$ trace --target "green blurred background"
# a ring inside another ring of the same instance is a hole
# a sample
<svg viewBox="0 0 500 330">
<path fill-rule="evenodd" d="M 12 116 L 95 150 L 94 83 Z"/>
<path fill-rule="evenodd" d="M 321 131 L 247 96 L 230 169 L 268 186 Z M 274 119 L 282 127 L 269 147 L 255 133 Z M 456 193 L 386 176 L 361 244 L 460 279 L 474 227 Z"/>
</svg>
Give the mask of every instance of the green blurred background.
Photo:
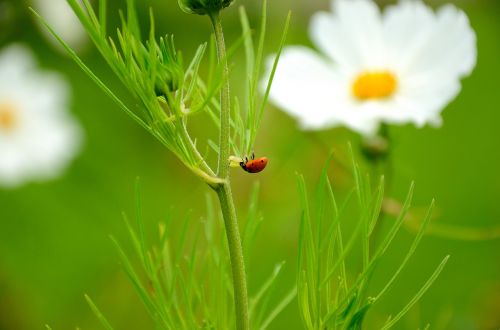
<svg viewBox="0 0 500 330">
<path fill-rule="evenodd" d="M 205 213 L 204 198 L 209 189 L 199 180 L 193 177 L 169 152 L 121 112 L 80 70 L 73 62 L 47 42 L 27 8 L 31 4 L 24 0 L 0 0 L 0 9 L 9 15 L 0 15 L 0 48 L 12 42 L 21 42 L 30 46 L 44 68 L 61 72 L 73 86 L 72 110 L 86 131 L 84 149 L 63 176 L 51 182 L 27 185 L 15 190 L 0 190 L 0 329 L 42 329 L 46 323 L 54 329 L 99 329 L 100 325 L 82 297 L 87 292 L 118 329 L 148 329 L 151 325 L 142 304 L 121 268 L 108 235 L 112 234 L 127 243 L 121 212 L 132 214 L 134 198 L 133 187 L 136 176 L 141 177 L 144 212 L 150 238 L 155 235 L 158 224 L 172 208 L 180 222 L 186 210 L 192 210 L 196 219 Z M 500 225 L 500 128 L 500 2 L 495 0 L 463 0 L 453 2 L 466 11 L 478 36 L 478 64 L 472 75 L 463 81 L 463 92 L 444 110 L 444 127 L 417 129 L 413 126 L 391 127 L 394 142 L 394 197 L 402 198 L 411 180 L 416 180 L 415 206 L 424 208 L 434 196 L 437 200 L 439 222 L 476 229 L 486 229 Z M 285 274 L 278 291 L 286 292 L 294 282 L 298 224 L 300 212 L 295 184 L 295 172 L 303 173 L 310 188 L 316 183 L 318 172 L 332 147 L 341 156 L 345 154 L 347 140 L 359 144 L 359 137 L 342 128 L 318 132 L 300 132 L 293 120 L 279 110 L 268 107 L 255 151 L 270 158 L 270 166 L 260 176 L 251 176 L 237 169 L 232 172 L 238 213 L 245 214 L 252 181 L 259 180 L 261 184 L 260 209 L 264 219 L 250 266 L 249 287 L 253 292 L 279 261 L 286 260 Z M 425 238 L 414 258 L 383 302 L 371 312 L 365 328 L 372 329 L 369 319 L 377 320 L 399 310 L 421 285 L 445 254 L 452 255 L 449 263 L 433 287 L 398 325 L 396 329 L 418 329 L 431 322 L 431 329 L 500 329 L 500 240 L 463 241 L 430 236 Z M 145 19 L 149 5 L 155 9 L 159 33 L 173 33 L 186 58 L 190 58 L 198 44 L 208 39 L 211 26 L 206 18 L 182 13 L 174 0 L 138 0 L 139 11 Z M 269 53 L 277 47 L 282 26 L 289 8 L 294 15 L 287 44 L 310 44 L 307 35 L 308 20 L 313 12 L 329 7 L 328 0 L 270 0 L 269 5 L 269 35 L 266 48 Z M 258 26 L 260 1 L 238 0 L 224 13 L 227 41 L 234 41 L 240 32 L 237 11 L 239 5 L 246 5 L 253 25 Z M 85 62 L 120 94 L 122 87 L 107 68 L 93 47 L 89 45 L 79 53 Z M 403 230 L 375 281 L 374 286 L 390 271 L 413 235 Z M 297 305 L 293 303 L 272 324 L 272 329 L 300 328 Z M 353 185 L 349 174 L 335 163 L 330 171 L 340 196 Z M 235 58 L 234 81 L 244 68 L 243 53 L 238 53 Z M 111 1 L 111 14 L 124 5 L 122 0 Z M 427 1 L 430 5 L 439 6 L 443 1 Z"/>
</svg>

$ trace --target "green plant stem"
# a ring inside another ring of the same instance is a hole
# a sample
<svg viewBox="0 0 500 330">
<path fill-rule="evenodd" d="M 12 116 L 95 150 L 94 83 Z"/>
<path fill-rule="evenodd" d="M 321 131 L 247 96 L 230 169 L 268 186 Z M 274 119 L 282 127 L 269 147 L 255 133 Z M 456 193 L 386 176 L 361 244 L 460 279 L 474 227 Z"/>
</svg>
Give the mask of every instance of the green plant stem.
<svg viewBox="0 0 500 330">
<path fill-rule="evenodd" d="M 237 218 L 231 191 L 230 184 L 226 182 L 222 184 L 216 189 L 219 199 L 225 224 L 226 233 L 230 255 L 233 279 L 234 295 L 234 299 L 236 314 L 236 319 L 237 329 L 242 330 L 249 330 L 248 299 L 246 277 L 242 246 Z"/>
<path fill-rule="evenodd" d="M 238 330 L 249 330 L 248 299 L 245 266 L 239 228 L 230 185 L 229 174 L 229 161 L 230 145 L 229 141 L 230 137 L 230 100 L 229 71 L 227 61 L 225 44 L 220 14 L 218 11 L 209 15 L 212 23 L 215 35 L 219 63 L 223 66 L 223 76 L 224 84 L 221 90 L 220 105 L 221 103 L 220 120 L 219 153 L 217 174 L 224 182 L 219 184 L 215 187 L 220 203 L 224 220 L 230 256 L 233 280 L 236 323 Z"/>
<path fill-rule="evenodd" d="M 221 109 L 220 118 L 219 152 L 218 165 L 218 176 L 224 179 L 228 177 L 229 171 L 229 167 L 228 163 L 230 147 L 229 141 L 230 135 L 230 97 L 229 74 L 224 37 L 221 21 L 221 17 L 219 12 L 211 13 L 210 17 L 214 31 L 217 49 L 217 53 L 219 62 L 223 67 L 223 77 L 224 85 L 222 86 L 220 100 Z"/>
<path fill-rule="evenodd" d="M 362 153 L 369 164 L 370 165 L 372 177 L 378 179 L 379 175 L 383 175 L 385 181 L 384 199 L 390 196 L 392 188 L 393 171 L 392 156 L 392 141 L 387 124 L 383 124 L 380 128 L 378 134 L 378 138 L 381 138 L 386 145 L 382 147 L 378 154 L 376 153 L 368 157 L 366 153 Z M 376 246 L 380 232 L 381 222 L 385 214 L 382 209 L 369 238 L 368 247 L 370 249 Z"/>
</svg>

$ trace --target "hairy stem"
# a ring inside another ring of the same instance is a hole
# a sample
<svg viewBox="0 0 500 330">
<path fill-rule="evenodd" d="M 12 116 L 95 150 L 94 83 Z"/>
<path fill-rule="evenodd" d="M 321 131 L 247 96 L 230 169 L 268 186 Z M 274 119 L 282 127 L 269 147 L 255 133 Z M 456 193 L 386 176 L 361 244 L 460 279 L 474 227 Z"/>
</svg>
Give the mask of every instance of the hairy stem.
<svg viewBox="0 0 500 330">
<path fill-rule="evenodd" d="M 230 137 L 230 101 L 229 72 L 227 61 L 225 44 L 223 31 L 221 21 L 220 13 L 217 12 L 210 15 L 215 35 L 218 59 L 223 67 L 223 76 L 224 84 L 221 90 L 220 101 L 221 108 L 220 119 L 219 153 L 218 164 L 218 176 L 222 178 L 227 178 L 229 173 L 229 168 L 228 161 L 230 149 L 229 139 Z"/>
<path fill-rule="evenodd" d="M 222 64 L 224 84 L 221 91 L 220 102 L 221 106 L 220 117 L 220 133 L 219 142 L 218 175 L 224 182 L 215 187 L 219 199 L 224 220 L 230 256 L 232 272 L 234 292 L 234 299 L 236 315 L 236 324 L 238 330 L 249 330 L 248 299 L 245 268 L 241 241 L 238 223 L 229 178 L 229 161 L 230 145 L 229 141 L 230 137 L 230 102 L 229 71 L 227 61 L 224 37 L 221 21 L 220 12 L 209 14 L 214 30 L 217 48 L 218 61 Z"/>
<path fill-rule="evenodd" d="M 225 182 L 216 190 L 219 198 L 224 219 L 227 239 L 229 248 L 232 271 L 234 292 L 234 299 L 236 314 L 237 329 L 242 330 L 249 330 L 248 300 L 245 269 L 242 246 L 236 213 L 232 196 L 230 184 Z"/>
</svg>

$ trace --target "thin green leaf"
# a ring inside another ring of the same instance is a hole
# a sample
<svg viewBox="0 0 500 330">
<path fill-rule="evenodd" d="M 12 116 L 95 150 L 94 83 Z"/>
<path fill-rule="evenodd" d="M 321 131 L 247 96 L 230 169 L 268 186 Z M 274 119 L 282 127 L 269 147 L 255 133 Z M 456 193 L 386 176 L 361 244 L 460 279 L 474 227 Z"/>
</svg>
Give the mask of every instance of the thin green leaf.
<svg viewBox="0 0 500 330">
<path fill-rule="evenodd" d="M 251 88 L 252 91 L 256 91 L 257 83 L 259 79 L 264 50 L 265 37 L 266 33 L 267 17 L 267 0 L 262 0 L 262 6 L 261 21 L 259 38 L 258 43 L 257 54 L 255 58 L 254 70 L 253 74 L 253 78 L 252 80 L 253 84 Z"/>
<path fill-rule="evenodd" d="M 84 296 L 86 300 L 93 312 L 99 320 L 104 328 L 108 330 L 113 330 L 113 328 L 106 318 L 105 317 L 101 312 L 98 307 L 97 307 L 89 296 L 85 294 Z M 49 329 L 51 328 L 47 326 L 48 330 Z"/>
<path fill-rule="evenodd" d="M 264 112 L 264 109 L 267 104 L 272 84 L 278 65 L 281 54 L 286 41 L 287 36 L 291 18 L 291 12 L 289 12 L 286 19 L 284 28 L 279 46 L 278 51 L 275 57 L 269 78 L 267 84 L 263 99 L 258 113 L 258 117 L 257 123 L 260 123 Z"/>
<path fill-rule="evenodd" d="M 357 239 L 363 227 L 363 223 L 359 221 L 358 222 L 349 240 L 345 246 L 342 254 L 338 256 L 337 260 L 334 265 L 330 268 L 329 272 L 325 275 L 321 284 L 322 287 L 330 280 L 339 266 L 343 265 L 347 256 L 355 245 Z"/>
<path fill-rule="evenodd" d="M 157 314 L 154 302 L 151 299 L 146 289 L 143 285 L 132 264 L 124 251 L 121 246 L 115 238 L 111 236 L 111 239 L 117 250 L 120 258 L 123 264 L 125 271 L 135 288 L 141 299 L 145 305 L 151 317 L 155 318 Z"/>
<path fill-rule="evenodd" d="M 399 230 L 411 206 L 412 201 L 413 197 L 414 187 L 414 181 L 411 184 L 401 211 L 389 232 L 385 237 L 378 250 L 377 250 L 373 259 L 376 259 L 383 255 L 394 238 Z"/>
<path fill-rule="evenodd" d="M 270 277 L 264 282 L 255 296 L 251 298 L 250 307 L 250 311 L 255 310 L 255 309 L 259 304 L 259 303 L 264 296 L 274 284 L 278 277 L 285 263 L 284 261 L 276 265 Z"/>
<path fill-rule="evenodd" d="M 151 274 L 153 270 L 151 265 L 149 262 L 147 255 L 145 234 L 144 225 L 142 217 L 142 203 L 140 191 L 140 180 L 137 176 L 135 184 L 135 210 L 136 222 L 138 230 L 138 236 L 140 247 L 140 257 L 143 264 L 148 274 Z"/>
<path fill-rule="evenodd" d="M 375 199 L 372 211 L 372 215 L 371 220 L 369 224 L 368 233 L 369 237 L 372 234 L 375 227 L 380 217 L 380 214 L 384 198 L 384 187 L 385 181 L 384 176 L 381 176 L 380 181 L 375 194 Z"/>
<path fill-rule="evenodd" d="M 244 45 L 246 60 L 246 70 L 248 79 L 250 79 L 253 73 L 255 62 L 255 55 L 252 37 L 251 36 L 251 31 L 248 19 L 245 8 L 242 6 L 240 6 L 239 10 L 241 26 L 242 26 L 242 33 L 245 37 L 244 41 Z"/>
<path fill-rule="evenodd" d="M 387 323 L 383 326 L 381 330 L 385 330 L 390 328 L 396 324 L 411 308 L 414 304 L 420 300 L 420 299 L 435 281 L 441 272 L 444 268 L 449 258 L 448 254 L 438 266 L 434 272 L 422 287 L 417 293 L 403 309 L 393 318 Z"/>
<path fill-rule="evenodd" d="M 252 246 L 255 240 L 257 233 L 259 227 L 263 219 L 258 215 L 258 200 L 260 188 L 260 184 L 257 180 L 253 187 L 250 196 L 249 206 L 246 224 L 242 235 L 243 239 L 242 241 L 244 257 L 248 265 L 250 259 L 250 254 L 252 250 Z"/>
<path fill-rule="evenodd" d="M 101 35 L 105 40 L 107 33 L 107 0 L 99 0 L 99 19 L 101 30 Z"/>
<path fill-rule="evenodd" d="M 57 34 L 48 24 L 37 12 L 30 8 L 32 12 L 42 23 L 64 48 L 70 56 L 80 67 L 91 79 L 95 83 L 123 110 L 139 124 L 148 131 L 151 132 L 151 130 L 149 126 L 131 110 L 99 79 L 83 62 L 74 51 L 70 48 L 68 44 L 63 41 Z"/>
<path fill-rule="evenodd" d="M 297 292 L 296 288 L 293 288 L 277 305 L 270 313 L 263 323 L 260 328 L 261 330 L 265 330 L 278 315 L 291 303 L 296 296 Z"/>
<path fill-rule="evenodd" d="M 391 278 L 386 284 L 376 297 L 375 301 L 379 300 L 382 295 L 390 288 L 397 277 L 404 268 L 409 260 L 416 250 L 430 222 L 431 217 L 434 206 L 434 199 L 430 205 L 426 215 L 422 224 L 410 247 L 408 252 L 396 271 Z"/>
</svg>

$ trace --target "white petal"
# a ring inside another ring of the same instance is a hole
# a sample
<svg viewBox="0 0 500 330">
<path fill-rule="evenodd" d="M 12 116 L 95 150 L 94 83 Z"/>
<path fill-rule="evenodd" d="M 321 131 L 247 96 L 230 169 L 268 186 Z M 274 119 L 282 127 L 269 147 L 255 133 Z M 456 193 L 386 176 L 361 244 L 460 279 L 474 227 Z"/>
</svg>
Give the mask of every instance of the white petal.
<svg viewBox="0 0 500 330">
<path fill-rule="evenodd" d="M 0 79 L 0 91 L 9 86 L 15 85 L 20 81 L 25 81 L 26 75 L 29 75 L 31 70 L 36 66 L 31 52 L 24 46 L 17 44 L 15 44 L 4 48 L 0 54 Z"/>
<path fill-rule="evenodd" d="M 343 124 L 350 129 L 364 136 L 372 136 L 376 135 L 379 129 L 380 125 L 380 120 L 376 118 L 370 118 L 367 116 L 355 119 L 354 117 L 345 116 Z M 355 107 L 350 107 L 345 110 L 350 111 L 356 111 Z"/>
<path fill-rule="evenodd" d="M 389 6 L 384 10 L 383 19 L 384 41 L 387 48 L 387 52 L 393 67 L 400 69 L 405 66 L 406 63 L 410 61 L 419 44 L 431 33 L 434 25 L 434 14 L 430 7 L 426 6 L 419 0 L 413 1 L 401 1 L 396 5 Z"/>
<path fill-rule="evenodd" d="M 302 47 L 287 47 L 282 53 L 270 93 L 270 100 L 292 116 L 296 117 L 304 128 L 320 128 L 329 125 L 332 119 L 332 114 L 335 104 L 335 92 L 339 90 L 338 83 L 335 78 L 332 65 L 308 48 Z M 270 58 L 268 61 L 268 72 L 269 72 L 274 59 Z"/>
<path fill-rule="evenodd" d="M 0 158 L 0 186 L 14 187 L 17 186 L 25 180 L 26 174 L 26 168 L 25 164 L 27 164 L 23 153 L 19 152 L 20 145 L 11 143 L 15 141 L 8 141 L 4 138 L 0 136 L 0 154 L 2 155 Z"/>
<path fill-rule="evenodd" d="M 404 122 L 405 117 L 418 126 L 422 126 L 427 123 L 436 123 L 436 118 L 440 118 L 440 113 L 445 107 L 450 102 L 454 99 L 461 89 L 459 81 L 455 79 L 451 80 L 438 75 L 420 75 L 418 79 L 402 81 L 402 87 L 398 92 L 396 98 L 398 104 L 397 108 L 402 113 L 389 113 L 384 116 L 385 122 Z"/>
<path fill-rule="evenodd" d="M 332 0 L 333 13 L 318 13 L 312 18 L 310 34 L 314 44 L 332 60 L 327 61 L 307 49 L 299 48 L 287 49 L 280 63 L 274 89 L 271 94 L 271 100 L 299 119 L 304 128 L 320 128 L 338 125 L 344 125 L 364 135 L 374 135 L 381 122 L 393 124 L 413 123 L 419 127 L 428 124 L 439 126 L 442 120 L 440 114 L 443 109 L 460 91 L 460 78 L 470 73 L 476 62 L 476 38 L 465 14 L 451 5 L 443 7 L 436 14 L 420 0 L 401 1 L 396 5 L 387 7 L 382 18 L 374 0 Z M 398 82 L 397 90 L 390 98 L 365 101 L 357 100 L 352 93 L 352 83 L 361 72 L 387 70 L 396 74 Z"/>
<path fill-rule="evenodd" d="M 30 51 L 22 46 L 10 47 L 0 53 L 0 72 L 6 74 L 0 75 L 0 104 L 7 103 L 15 111 L 16 125 L 10 130 L 5 130 L 0 127 L 0 185 L 8 187 L 16 187 L 26 182 L 44 180 L 55 177 L 61 173 L 75 155 L 81 145 L 82 131 L 68 111 L 68 101 L 69 87 L 64 79 L 56 74 L 40 72 L 35 64 Z"/>
<path fill-rule="evenodd" d="M 85 45 L 88 38 L 85 30 L 79 20 L 66 0 L 32 0 L 34 3 L 34 7 L 62 39 L 66 42 L 73 48 L 80 48 Z M 37 18 L 37 22 L 41 31 L 51 43 L 59 49 L 64 50 L 60 44 L 41 23 L 42 22 Z"/>
<path fill-rule="evenodd" d="M 67 83 L 62 76 L 54 73 L 44 73 L 42 74 L 32 75 L 29 82 L 25 82 L 26 91 L 30 96 L 29 101 L 31 105 L 30 108 L 34 108 L 38 112 L 44 112 L 44 116 L 48 112 L 67 112 L 69 98 L 70 96 L 70 89 Z"/>
<path fill-rule="evenodd" d="M 461 11 L 451 5 L 443 6 L 436 15 L 420 1 L 407 1 L 388 9 L 384 18 L 385 37 L 392 50 L 393 58 L 399 58 L 398 63 L 404 74 L 425 73 L 440 73 L 451 79 L 457 79 L 469 74 L 476 64 L 476 40 L 475 33 L 471 28 L 467 16 Z"/>
<path fill-rule="evenodd" d="M 374 66 L 382 66 L 385 62 L 385 58 L 382 45 L 382 28 L 380 14 L 379 10 L 375 3 L 369 0 L 332 0 L 333 13 L 329 13 L 321 12 L 312 17 L 310 29 L 310 37 L 319 49 L 339 64 L 342 69 L 346 69 L 358 71 L 367 67 Z"/>
<path fill-rule="evenodd" d="M 60 118 L 53 118 L 51 122 L 45 123 L 44 127 L 39 127 L 37 134 L 43 136 L 43 140 L 33 141 L 30 145 L 30 157 L 33 165 L 37 167 L 36 178 L 41 179 L 46 179 L 55 177 L 61 173 L 73 156 L 79 149 L 81 145 L 82 136 L 80 128 L 75 123 L 71 117 L 65 116 Z"/>
</svg>

